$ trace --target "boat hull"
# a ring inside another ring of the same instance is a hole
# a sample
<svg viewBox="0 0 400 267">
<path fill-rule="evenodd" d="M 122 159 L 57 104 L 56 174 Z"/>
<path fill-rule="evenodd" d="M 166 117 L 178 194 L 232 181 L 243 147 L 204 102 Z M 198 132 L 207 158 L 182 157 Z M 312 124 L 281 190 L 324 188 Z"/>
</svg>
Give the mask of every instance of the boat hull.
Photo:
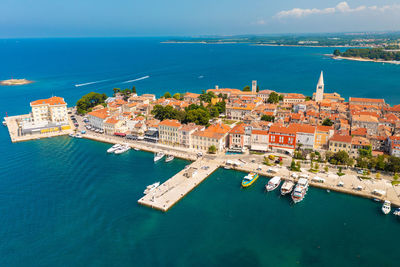
<svg viewBox="0 0 400 267">
<path fill-rule="evenodd" d="M 250 186 L 258 179 L 259 175 L 257 174 L 255 174 L 253 178 L 254 179 L 248 180 L 242 180 L 242 184 L 241 182 L 242 187 L 248 187 Z"/>
</svg>

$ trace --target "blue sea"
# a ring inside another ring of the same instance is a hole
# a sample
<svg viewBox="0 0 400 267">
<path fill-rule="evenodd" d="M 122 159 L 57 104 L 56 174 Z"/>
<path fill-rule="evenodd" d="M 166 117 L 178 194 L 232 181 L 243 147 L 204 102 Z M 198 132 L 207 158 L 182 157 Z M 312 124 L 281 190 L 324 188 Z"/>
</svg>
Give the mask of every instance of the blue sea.
<svg viewBox="0 0 400 267">
<path fill-rule="evenodd" d="M 380 210 L 380 203 L 357 197 L 311 188 L 303 202 L 293 206 L 288 197 L 280 197 L 278 191 L 266 194 L 263 189 L 268 180 L 262 176 L 251 188 L 241 189 L 240 183 L 244 173 L 229 170 L 219 169 L 166 214 L 136 204 L 146 186 L 157 181 L 165 181 L 190 162 L 177 159 L 169 163 L 161 162 L 153 164 L 153 154 L 134 150 L 122 155 L 110 155 L 105 152 L 110 145 L 83 139 L 62 137 L 12 144 L 4 126 L 0 131 L 0 266 L 356 266 L 398 266 L 400 258 L 397 248 L 400 237 L 400 220 L 392 215 L 384 216 Z M 261 88 L 285 92 L 299 92 L 310 96 L 314 90 L 320 71 L 324 71 L 326 91 L 339 93 L 343 96 L 383 97 L 391 104 L 400 103 L 400 66 L 387 64 L 333 60 L 323 55 L 333 52 L 331 48 L 267 47 L 240 44 L 163 44 L 159 38 L 124 38 L 72 39 L 42 39 L 0 40 L 0 80 L 13 77 L 34 80 L 33 84 L 13 87 L 1 86 L 0 116 L 28 113 L 30 101 L 55 95 L 64 97 L 71 107 L 83 94 L 93 91 L 111 94 L 113 88 L 129 88 L 135 85 L 139 93 L 155 93 L 159 96 L 166 92 L 198 92 L 215 86 L 241 88 L 257 79 Z"/>
</svg>

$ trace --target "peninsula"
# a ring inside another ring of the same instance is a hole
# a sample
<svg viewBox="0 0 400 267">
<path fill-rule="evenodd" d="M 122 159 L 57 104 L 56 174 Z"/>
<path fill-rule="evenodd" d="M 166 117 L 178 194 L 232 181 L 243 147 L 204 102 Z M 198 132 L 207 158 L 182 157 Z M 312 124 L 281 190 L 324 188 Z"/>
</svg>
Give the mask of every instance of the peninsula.
<svg viewBox="0 0 400 267">
<path fill-rule="evenodd" d="M 347 102 L 337 92 L 325 93 L 324 78 L 321 71 L 313 96 L 305 96 L 300 93 L 286 93 L 269 90 L 258 90 L 257 80 L 242 89 L 216 87 L 197 93 L 188 92 L 172 94 L 168 92 L 158 99 L 154 94 L 137 95 L 136 87 L 123 89 L 113 88 L 113 96 L 92 92 L 83 96 L 74 107 L 67 109 L 67 103 L 60 97 L 31 101 L 31 114 L 4 118 L 13 142 L 52 137 L 67 134 L 74 138 L 85 138 L 119 145 L 112 148 L 123 154 L 132 148 L 156 153 L 155 162 L 166 155 L 169 160 L 178 157 L 193 161 L 192 164 L 139 200 L 141 204 L 164 211 L 169 209 L 220 167 L 256 173 L 265 177 L 280 176 L 284 180 L 296 183 L 299 177 L 308 177 L 309 185 L 387 202 L 400 207 L 400 188 L 397 174 L 400 170 L 400 105 L 390 106 L 382 99 L 350 97 Z"/>
<path fill-rule="evenodd" d="M 348 49 L 344 52 L 342 52 L 338 49 L 334 50 L 333 54 L 329 56 L 335 59 L 341 59 L 358 61 L 377 62 L 381 63 L 400 64 L 400 51 L 399 46 L 395 46 L 390 48 L 385 49 L 381 48 L 354 48 Z"/>
<path fill-rule="evenodd" d="M 0 85 L 9 86 L 19 85 L 23 85 L 32 83 L 34 82 L 26 79 L 9 79 L 7 80 L 0 81 Z"/>
</svg>

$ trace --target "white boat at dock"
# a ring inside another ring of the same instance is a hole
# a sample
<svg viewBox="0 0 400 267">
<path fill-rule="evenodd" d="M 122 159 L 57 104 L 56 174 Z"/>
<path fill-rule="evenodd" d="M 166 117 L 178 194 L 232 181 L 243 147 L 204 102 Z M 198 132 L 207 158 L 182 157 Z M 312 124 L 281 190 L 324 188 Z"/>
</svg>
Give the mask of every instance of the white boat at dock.
<svg viewBox="0 0 400 267">
<path fill-rule="evenodd" d="M 72 133 L 70 133 L 69 136 L 73 138 L 75 138 L 75 135 Z"/>
<path fill-rule="evenodd" d="M 394 215 L 399 216 L 400 216 L 400 208 L 397 208 L 393 213 Z"/>
<path fill-rule="evenodd" d="M 272 191 L 274 190 L 280 185 L 281 181 L 281 177 L 277 176 L 276 176 L 272 178 L 271 178 L 266 186 L 266 190 L 268 191 Z"/>
<path fill-rule="evenodd" d="M 300 178 L 298 181 L 298 182 L 292 193 L 292 201 L 293 199 L 294 203 L 297 203 L 303 200 L 308 190 L 309 185 L 308 180 L 309 179 L 304 178 Z"/>
<path fill-rule="evenodd" d="M 165 160 L 165 162 L 169 162 L 173 160 L 174 158 L 174 156 L 172 155 L 168 155 Z"/>
<path fill-rule="evenodd" d="M 120 148 L 114 151 L 115 154 L 121 154 L 126 152 L 132 148 L 128 145 L 122 145 Z"/>
<path fill-rule="evenodd" d="M 382 212 L 385 214 L 389 214 L 391 210 L 391 202 L 387 200 L 385 200 L 382 207 Z"/>
<path fill-rule="evenodd" d="M 156 162 L 162 159 L 165 155 L 163 152 L 157 152 L 154 156 L 154 162 Z"/>
<path fill-rule="evenodd" d="M 75 135 L 75 138 L 82 138 L 82 137 L 79 133 Z"/>
<path fill-rule="evenodd" d="M 156 182 L 156 183 L 150 185 L 146 187 L 145 191 L 144 189 L 144 194 L 147 194 L 156 189 L 160 184 L 160 182 Z"/>
<path fill-rule="evenodd" d="M 5 126 L 7 126 L 7 124 L 5 120 L 3 120 L 2 124 Z"/>
<path fill-rule="evenodd" d="M 295 183 L 289 180 L 284 182 L 281 188 L 281 195 L 285 195 L 292 192 L 293 189 L 295 185 Z"/>
<path fill-rule="evenodd" d="M 140 149 L 138 148 L 134 148 L 135 151 L 140 151 Z"/>
<path fill-rule="evenodd" d="M 108 152 L 106 153 L 113 153 L 117 150 L 121 148 L 123 146 L 120 144 L 116 144 L 114 145 L 106 151 Z"/>
</svg>

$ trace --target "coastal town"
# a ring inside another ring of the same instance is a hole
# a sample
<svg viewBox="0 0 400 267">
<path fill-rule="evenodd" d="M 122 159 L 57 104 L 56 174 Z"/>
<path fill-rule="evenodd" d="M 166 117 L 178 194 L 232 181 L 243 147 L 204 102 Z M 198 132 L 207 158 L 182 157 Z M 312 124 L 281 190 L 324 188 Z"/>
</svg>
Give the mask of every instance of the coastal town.
<svg viewBox="0 0 400 267">
<path fill-rule="evenodd" d="M 279 176 L 286 181 L 297 182 L 300 176 L 309 180 L 310 185 L 366 197 L 400 206 L 400 191 L 397 187 L 400 168 L 400 105 L 391 106 L 382 99 L 375 99 L 351 97 L 347 101 L 337 93 L 325 91 L 323 72 L 321 72 L 313 96 L 308 96 L 298 93 L 285 93 L 259 89 L 255 80 L 243 89 L 223 88 L 216 86 L 201 93 L 167 94 L 159 98 L 152 94 L 137 95 L 136 90 L 126 90 L 115 89 L 112 97 L 91 92 L 79 100 L 76 107 L 69 108 L 63 98 L 57 97 L 31 101 L 31 114 L 7 117 L 3 123 L 8 126 L 12 142 L 66 135 L 78 138 L 86 138 L 114 144 L 124 144 L 128 147 L 154 152 L 161 159 L 165 154 L 194 161 L 190 166 L 139 200 L 140 204 L 166 211 L 219 167 L 244 171 L 254 174 L 249 179 L 258 179 L 258 174 L 268 177 Z"/>
</svg>

